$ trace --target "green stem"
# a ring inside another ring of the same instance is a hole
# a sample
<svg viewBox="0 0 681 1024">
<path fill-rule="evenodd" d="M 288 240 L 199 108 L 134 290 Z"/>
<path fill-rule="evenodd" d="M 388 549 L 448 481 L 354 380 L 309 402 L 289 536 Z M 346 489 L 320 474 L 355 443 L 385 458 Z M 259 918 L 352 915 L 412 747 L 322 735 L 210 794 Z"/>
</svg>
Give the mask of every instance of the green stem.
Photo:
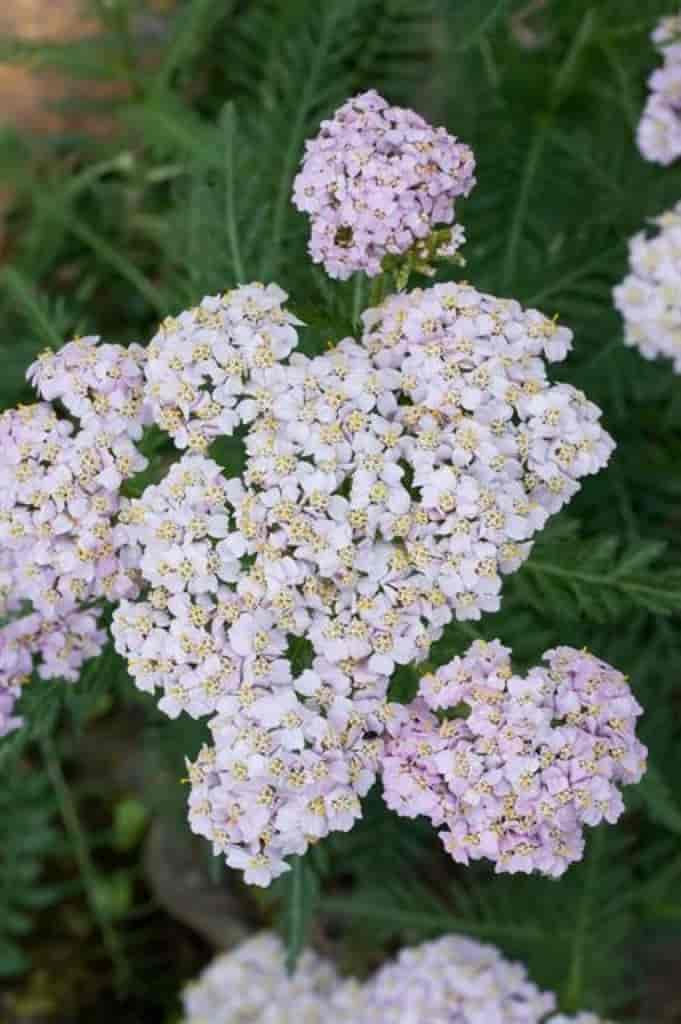
<svg viewBox="0 0 681 1024">
<path fill-rule="evenodd" d="M 100 931 L 103 942 L 113 966 L 116 983 L 120 990 L 124 988 L 129 977 L 129 967 L 119 939 L 111 923 L 101 911 L 97 898 L 97 872 L 93 862 L 87 840 L 79 819 L 76 804 L 63 772 L 60 760 L 52 739 L 48 735 L 39 739 L 46 770 L 56 796 L 65 831 L 73 849 L 90 909 Z"/>
</svg>

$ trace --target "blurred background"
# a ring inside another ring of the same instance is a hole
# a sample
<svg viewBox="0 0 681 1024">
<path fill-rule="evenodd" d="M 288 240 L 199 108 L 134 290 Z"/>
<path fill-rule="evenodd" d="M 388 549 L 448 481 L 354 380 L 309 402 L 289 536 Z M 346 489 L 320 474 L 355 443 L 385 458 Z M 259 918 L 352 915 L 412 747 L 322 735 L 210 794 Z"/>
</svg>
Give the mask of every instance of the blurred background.
<svg viewBox="0 0 681 1024">
<path fill-rule="evenodd" d="M 560 881 L 492 877 L 487 869 L 456 870 L 427 827 L 398 820 L 370 797 L 364 822 L 351 835 L 330 837 L 307 859 L 302 893 L 305 937 L 362 974 L 399 945 L 451 930 L 490 940 L 528 964 L 536 982 L 558 991 L 565 1009 L 595 1008 L 629 1021 L 681 1022 L 681 642 L 678 629 L 681 604 L 681 385 L 665 363 L 649 364 L 623 345 L 610 290 L 626 273 L 627 238 L 681 198 L 681 170 L 644 164 L 633 142 L 649 74 L 659 60 L 648 38 L 659 17 L 676 11 L 655 0 L 7 0 L 0 22 L 0 408 L 30 400 L 24 369 L 44 347 L 89 332 L 122 343 L 148 340 L 160 318 L 239 281 L 276 280 L 290 293 L 292 307 L 310 326 L 304 344 L 310 352 L 352 331 L 361 285 L 332 283 L 306 257 L 307 224 L 289 202 L 305 139 L 348 96 L 371 87 L 418 111 L 474 147 L 479 184 L 458 212 L 469 237 L 464 275 L 478 287 L 557 315 L 575 331 L 575 352 L 559 375 L 583 388 L 600 406 L 619 448 L 612 462 L 538 543 L 536 557 L 508 583 L 504 610 L 477 626 L 453 625 L 436 653 L 441 663 L 479 634 L 512 644 L 521 666 L 557 642 L 585 644 L 626 672 L 647 712 L 642 735 L 651 748 L 651 769 L 620 826 L 591 834 L 587 859 Z M 249 891 L 211 858 L 207 843 L 190 838 L 184 814 L 183 756 L 194 755 L 204 737 L 201 723 L 163 719 L 151 699 L 135 692 L 118 657 L 108 649 L 75 685 L 34 683 L 21 698 L 29 726 L 0 746 L 0 1022 L 18 1023 L 179 1021 L 178 991 L 212 955 L 258 924 L 285 925 L 292 901 L 286 878 L 264 893 Z M 225 463 L 238 473 L 242 453 L 235 441 Z"/>
</svg>

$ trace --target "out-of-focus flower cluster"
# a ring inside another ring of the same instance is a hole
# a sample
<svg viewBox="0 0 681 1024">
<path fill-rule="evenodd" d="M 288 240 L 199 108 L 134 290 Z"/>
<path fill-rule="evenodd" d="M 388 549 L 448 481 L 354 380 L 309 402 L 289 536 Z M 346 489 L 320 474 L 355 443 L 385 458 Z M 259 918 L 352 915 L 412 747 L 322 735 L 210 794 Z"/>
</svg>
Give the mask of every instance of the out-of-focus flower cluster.
<svg viewBox="0 0 681 1024">
<path fill-rule="evenodd" d="M 184 992 L 185 1024 L 376 1024 L 512 1024 L 609 1024 L 592 1013 L 583 1013 L 571 1018 L 561 1015 L 548 1017 L 557 1005 L 553 993 L 542 993 L 529 978 L 525 966 L 506 960 L 496 948 L 454 934 L 411 948 L 403 949 L 396 959 L 383 966 L 363 984 L 340 979 L 332 965 L 308 950 L 304 953 L 293 976 L 286 974 L 284 949 L 279 939 L 271 933 L 262 933 L 234 950 L 216 958 Z"/>
<path fill-rule="evenodd" d="M 637 140 L 640 151 L 645 159 L 668 166 L 681 155 L 681 14 L 663 19 L 653 33 L 652 38 L 663 58 L 663 65 L 652 73 L 649 79 L 651 92 L 644 109 L 637 131 Z"/>
<path fill-rule="evenodd" d="M 681 372 L 681 201 L 675 207 L 653 221 L 660 228 L 654 236 L 648 238 L 644 232 L 637 233 L 629 242 L 630 273 L 614 290 L 614 302 L 625 323 L 625 344 L 639 349 L 648 360 L 661 356 L 672 358 L 675 372 Z"/>
<path fill-rule="evenodd" d="M 613 1024 L 612 1021 L 606 1020 L 595 1014 L 590 1012 L 582 1012 L 573 1017 L 561 1014 L 552 1016 L 545 1024 Z"/>
<path fill-rule="evenodd" d="M 379 1021 L 383 1024 L 407 1024 L 412 1021 L 436 1021 L 446 1024 L 538 1024 L 556 1006 L 553 994 L 541 992 L 529 979 L 524 965 L 507 961 L 496 948 L 459 936 L 446 936 L 438 940 L 402 950 L 395 961 L 383 966 L 365 985 L 361 1011 L 355 1018 L 356 1024 L 368 1024 Z"/>
<path fill-rule="evenodd" d="M 394 738 L 388 741 L 383 762 L 385 802 L 402 816 L 426 815 L 441 832 L 444 845 L 456 861 L 467 864 L 472 859 L 489 858 L 500 872 L 539 872 L 556 877 L 583 854 L 583 826 L 616 821 L 624 809 L 619 786 L 639 781 L 645 768 L 646 751 L 635 735 L 636 717 L 642 712 L 622 674 L 590 654 L 563 646 L 543 655 L 547 665 L 534 668 L 524 678 L 513 673 L 508 649 L 499 644 L 476 641 L 465 655 L 421 679 L 419 694 Z"/>
<path fill-rule="evenodd" d="M 414 111 L 391 106 L 373 90 L 348 100 L 330 120 L 323 121 L 318 136 L 307 142 L 302 167 L 294 183 L 293 203 L 310 217 L 311 226 L 309 250 L 314 261 L 322 263 L 330 277 L 343 279 L 360 270 L 372 277 L 380 273 L 385 255 L 402 255 L 412 250 L 427 257 L 427 241 L 436 227 L 453 225 L 455 199 L 468 195 L 475 183 L 473 154 L 468 146 L 459 142 L 443 128 L 435 129 Z M 463 239 L 460 230 L 452 229 L 436 255 L 452 255 Z"/>
<path fill-rule="evenodd" d="M 360 987 L 351 982 L 342 982 L 331 963 L 308 950 L 301 955 L 293 976 L 286 973 L 285 952 L 279 938 L 272 933 L 263 932 L 229 952 L 218 956 L 184 992 L 183 997 L 185 1015 L 184 1024 L 325 1024 L 341 1020 L 353 1024 L 352 1006 Z"/>
<path fill-rule="evenodd" d="M 134 445 L 149 417 L 143 397 L 142 348 L 98 344 L 98 338 L 84 338 L 67 344 L 56 354 L 48 350 L 27 373 L 44 401 L 5 412 L 0 418 L 0 614 L 11 619 L 0 631 L 0 689 L 3 710 L 0 731 L 7 732 L 19 723 L 11 712 L 20 687 L 36 667 L 41 677 L 75 680 L 84 661 L 100 651 L 107 635 L 98 625 L 101 607 L 90 607 L 103 600 L 113 601 L 136 594 L 136 570 L 127 550 L 118 541 L 115 518 L 120 505 L 121 482 L 145 468 L 147 462 Z M 81 423 L 59 416 L 59 406 Z"/>
</svg>

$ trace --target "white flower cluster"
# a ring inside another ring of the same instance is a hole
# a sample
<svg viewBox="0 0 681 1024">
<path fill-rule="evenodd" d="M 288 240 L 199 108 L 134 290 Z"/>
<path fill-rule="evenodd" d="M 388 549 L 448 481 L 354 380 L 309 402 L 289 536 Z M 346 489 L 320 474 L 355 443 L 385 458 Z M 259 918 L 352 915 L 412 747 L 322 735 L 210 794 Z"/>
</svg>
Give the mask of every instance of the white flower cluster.
<svg viewBox="0 0 681 1024">
<path fill-rule="evenodd" d="M 42 403 L 6 411 L 0 418 L 0 538 L 6 566 L 3 599 L 13 611 L 24 601 L 30 601 L 34 609 L 47 617 L 59 617 L 77 608 L 81 603 L 101 597 L 116 599 L 135 592 L 134 571 L 122 552 L 115 536 L 113 519 L 118 506 L 121 481 L 145 467 L 146 461 L 126 436 L 114 437 L 89 429 L 74 431 L 69 421 L 59 420 L 50 404 Z"/>
<path fill-rule="evenodd" d="M 655 70 L 649 78 L 651 92 L 644 109 L 637 131 L 637 140 L 640 152 L 646 160 L 668 166 L 681 155 L 681 14 L 662 19 L 651 37 L 664 59 L 663 66 Z"/>
<path fill-rule="evenodd" d="M 93 603 L 135 596 L 138 575 L 129 551 L 119 541 L 116 529 L 121 483 L 148 465 L 131 440 L 140 438 L 149 416 L 143 397 L 143 348 L 98 344 L 98 338 L 86 338 L 67 343 L 57 354 L 48 350 L 28 369 L 29 378 L 45 401 L 4 412 L 0 419 L 0 615 L 10 619 L 0 630 L 0 733 L 8 732 L 21 722 L 12 712 L 21 687 L 35 669 L 42 678 L 76 679 L 84 661 L 100 652 L 107 635 L 98 625 L 101 612 Z M 52 402 L 59 403 L 80 425 L 59 416 Z"/>
<path fill-rule="evenodd" d="M 451 935 L 413 948 L 403 949 L 395 961 L 384 966 L 366 983 L 362 1011 L 355 1020 L 355 1024 L 410 1024 L 417 1021 L 431 1021 L 445 1024 L 539 1024 L 555 1005 L 553 994 L 541 992 L 528 978 L 526 969 L 522 964 L 508 962 L 495 948 L 464 937 Z"/>
<path fill-rule="evenodd" d="M 304 953 L 292 977 L 286 974 L 283 945 L 273 933 L 261 933 L 232 951 L 218 956 L 184 992 L 185 1024 L 426 1024 L 609 1024 L 594 1014 L 583 1012 L 572 1018 L 561 1014 L 548 1017 L 556 1006 L 554 994 L 541 992 L 528 977 L 525 966 L 507 961 L 496 948 L 453 934 L 413 948 L 404 948 L 395 960 L 384 965 L 362 985 L 351 980 L 341 980 L 332 965 L 308 950 Z"/>
<path fill-rule="evenodd" d="M 179 447 L 204 452 L 214 437 L 232 434 L 239 422 L 249 422 L 255 415 L 261 390 L 269 391 L 280 373 L 280 364 L 297 342 L 295 326 L 299 321 L 281 306 L 287 296 L 276 284 L 265 286 L 256 283 L 237 288 L 222 295 L 205 297 L 197 307 L 165 319 L 148 347 L 145 368 L 147 397 L 158 425 L 168 432 Z"/>
<path fill-rule="evenodd" d="M 614 290 L 614 302 L 625 323 L 625 344 L 638 348 L 644 357 L 651 359 L 661 356 L 671 358 L 675 372 L 681 372 L 681 201 L 674 208 L 653 221 L 660 228 L 656 235 L 649 237 L 642 231 L 629 241 L 630 272 Z"/>
<path fill-rule="evenodd" d="M 113 620 L 117 645 L 142 689 L 163 689 L 160 707 L 169 714 L 218 715 L 211 723 L 214 743 L 191 769 L 190 821 L 249 880 L 264 885 L 287 867 L 283 859 L 333 830 L 350 828 L 373 781 L 384 729 L 390 727 L 395 711 L 384 701 L 394 668 L 423 658 L 450 618 L 475 618 L 500 606 L 501 574 L 515 570 L 529 554 L 531 537 L 578 489 L 578 479 L 605 464 L 613 444 L 599 424 L 599 410 L 569 385 L 548 383 L 545 361 L 564 358 L 572 335 L 535 311 L 479 293 L 468 285 L 449 284 L 393 297 L 364 315 L 362 345 L 348 339 L 316 359 L 291 351 L 297 339 L 292 321 L 281 309 L 282 292 L 250 286 L 209 302 L 221 311 L 220 328 L 178 318 L 196 342 L 182 345 L 182 330 L 157 337 L 147 369 L 150 401 L 161 400 L 165 380 L 174 395 L 179 378 L 193 381 L 194 399 L 176 410 L 176 441 L 202 450 L 214 431 L 231 431 L 239 419 L 249 421 L 243 481 L 226 481 L 215 463 L 199 454 L 186 454 L 162 482 L 123 509 L 117 538 L 139 566 L 147 589 L 142 601 L 122 603 Z M 209 430 L 197 410 L 219 396 L 221 412 Z M 237 355 L 242 362 L 228 393 L 221 391 L 225 364 Z M 306 669 L 294 679 L 289 658 L 309 649 Z M 250 358 L 264 347 L 272 358 L 264 367 Z M 272 309 L 281 324 L 272 348 Z M 163 407 L 153 406 L 160 425 L 169 426 Z M 182 350 L 182 371 L 171 367 Z"/>
<path fill-rule="evenodd" d="M 143 498 L 128 503 L 120 514 L 120 539 L 135 555 L 146 589 L 141 601 L 123 601 L 115 611 L 112 629 L 118 651 L 127 657 L 131 672 L 142 690 L 164 689 L 159 707 L 174 718 L 182 709 L 197 717 L 218 711 L 210 724 L 216 748 L 206 748 L 191 769 L 190 823 L 194 830 L 212 840 L 215 852 L 224 853 L 230 866 L 244 869 L 247 882 L 265 885 L 287 868 L 284 856 L 305 852 L 309 843 L 334 830 L 349 830 L 360 815 L 360 799 L 372 785 L 381 748 L 378 738 L 389 711 L 385 704 L 388 676 L 354 669 L 354 663 L 334 664 L 319 653 L 310 667 L 293 679 L 288 647 L 311 629 L 310 603 L 319 603 L 317 596 L 295 588 L 296 564 L 284 553 L 272 556 L 272 575 L 261 559 L 267 535 L 249 518 L 256 503 L 238 481 L 226 481 L 217 464 L 199 455 L 187 454 L 173 467 L 160 485 L 147 488 Z"/>
<path fill-rule="evenodd" d="M 278 937 L 272 933 L 263 932 L 231 951 L 217 957 L 204 971 L 199 978 L 185 989 L 183 996 L 185 1016 L 183 1024 L 329 1024 L 333 1021 L 352 1021 L 351 1010 L 358 987 L 351 982 L 342 983 L 331 963 L 308 950 L 304 952 L 293 975 L 286 973 L 284 948 Z"/>
<path fill-rule="evenodd" d="M 137 344 L 126 348 L 112 344 L 101 344 L 98 335 L 72 340 L 56 352 L 48 349 L 28 368 L 27 377 L 41 397 L 48 402 L 60 401 L 66 410 L 80 421 L 87 430 L 100 432 L 115 438 L 129 437 L 136 440 L 141 438 L 144 427 L 151 422 L 151 411 L 144 399 L 144 379 L 143 368 L 146 358 L 146 350 Z"/>
</svg>

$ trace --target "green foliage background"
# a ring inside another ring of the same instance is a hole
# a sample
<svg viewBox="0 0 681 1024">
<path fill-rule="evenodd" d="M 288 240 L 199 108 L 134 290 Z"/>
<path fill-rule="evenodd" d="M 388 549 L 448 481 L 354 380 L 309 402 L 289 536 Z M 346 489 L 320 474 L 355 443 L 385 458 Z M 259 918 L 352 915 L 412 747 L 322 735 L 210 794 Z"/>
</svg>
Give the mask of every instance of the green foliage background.
<svg viewBox="0 0 681 1024">
<path fill-rule="evenodd" d="M 506 582 L 503 610 L 478 625 L 453 625 L 432 658 L 441 664 L 479 635 L 509 643 L 522 667 L 556 642 L 588 647 L 626 671 L 646 711 L 641 732 L 650 749 L 650 769 L 618 827 L 591 832 L 586 859 L 559 882 L 493 876 L 484 866 L 459 871 L 445 858 L 427 828 L 397 820 L 372 796 L 364 821 L 351 835 L 330 837 L 248 911 L 260 921 L 278 920 L 288 936 L 291 959 L 308 937 L 337 936 L 346 965 L 362 973 L 396 945 L 453 930 L 484 938 L 527 962 L 536 981 L 557 991 L 564 1009 L 592 1008 L 628 1020 L 681 1021 L 680 982 L 666 992 L 663 1011 L 650 1009 L 650 988 L 661 950 L 681 950 L 681 513 L 681 384 L 666 363 L 651 364 L 624 347 L 610 289 L 625 274 L 627 238 L 681 197 L 681 170 L 643 163 L 632 139 L 645 95 L 645 78 L 657 61 L 648 34 L 672 0 L 547 0 L 545 4 L 492 0 L 185 0 L 161 20 L 133 0 L 99 0 L 100 36 L 74 45 L 3 41 L 0 59 L 116 84 L 113 100 L 79 98 L 79 106 L 115 122 L 100 139 L 74 134 L 35 141 L 12 126 L 2 136 L 0 177 L 16 196 L 9 221 L 10 258 L 0 269 L 0 405 L 29 399 L 23 372 L 35 353 L 74 334 L 99 333 L 114 341 L 146 340 L 161 317 L 241 280 L 278 280 L 309 327 L 304 344 L 309 352 L 352 331 L 369 292 L 362 280 L 334 285 L 306 257 L 306 224 L 289 203 L 290 191 L 305 139 L 346 96 L 370 86 L 418 110 L 474 146 L 479 185 L 459 210 L 468 234 L 466 277 L 476 286 L 559 315 L 575 332 L 575 352 L 560 373 L 598 402 L 619 447 L 611 463 L 543 533 L 528 564 Z M 117 786 L 102 777 L 98 795 L 111 819 L 98 832 L 88 801 L 89 770 L 80 740 L 95 723 L 133 715 L 148 757 L 182 775 L 182 755 L 201 742 L 200 726 L 166 723 L 134 689 L 110 650 L 71 688 L 35 682 L 23 696 L 28 728 L 0 744 L 0 976 L 16 977 L 36 964 L 30 932 L 45 908 L 75 897 L 116 977 L 108 997 L 122 1020 L 172 1020 L 173 995 L 190 966 L 173 958 L 160 986 L 147 930 L 164 926 L 153 917 L 140 929 L 140 837 L 121 849 L 115 826 L 129 814 L 181 820 L 184 795 L 178 781 L 170 796 L 149 787 L 122 813 Z M 229 447 L 224 462 L 236 473 L 239 446 Z M 406 670 L 398 681 L 408 694 L 416 676 Z"/>
</svg>

